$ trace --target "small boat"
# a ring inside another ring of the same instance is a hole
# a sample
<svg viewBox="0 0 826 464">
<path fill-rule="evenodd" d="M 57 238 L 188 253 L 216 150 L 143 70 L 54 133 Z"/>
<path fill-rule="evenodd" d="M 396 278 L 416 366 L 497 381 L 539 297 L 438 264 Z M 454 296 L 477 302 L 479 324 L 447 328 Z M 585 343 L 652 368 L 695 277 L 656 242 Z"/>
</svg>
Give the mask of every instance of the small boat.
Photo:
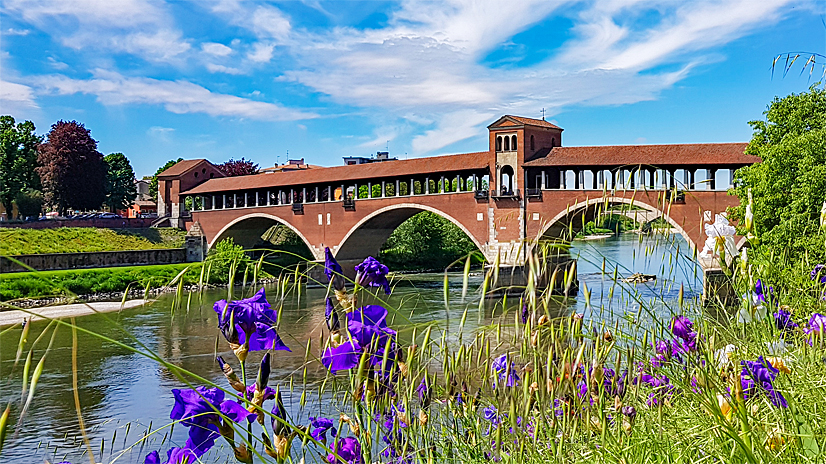
<svg viewBox="0 0 826 464">
<path fill-rule="evenodd" d="M 635 273 L 630 276 L 626 278 L 621 279 L 622 282 L 629 283 L 644 283 L 654 281 L 656 280 L 656 275 L 650 274 Z"/>
</svg>

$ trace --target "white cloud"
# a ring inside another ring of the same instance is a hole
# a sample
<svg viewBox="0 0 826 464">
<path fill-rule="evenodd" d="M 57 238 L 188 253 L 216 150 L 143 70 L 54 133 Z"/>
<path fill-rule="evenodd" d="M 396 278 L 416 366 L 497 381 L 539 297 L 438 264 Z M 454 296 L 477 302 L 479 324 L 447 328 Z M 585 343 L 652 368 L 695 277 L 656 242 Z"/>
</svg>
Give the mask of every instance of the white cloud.
<svg viewBox="0 0 826 464">
<path fill-rule="evenodd" d="M 252 29 L 260 38 L 270 38 L 282 41 L 286 39 L 291 30 L 291 25 L 289 19 L 279 10 L 275 8 L 266 6 L 260 6 L 252 13 L 251 22 Z"/>
<path fill-rule="evenodd" d="M 174 20 L 161 3 L 144 0 L 77 0 L 73 2 L 41 0 L 7 0 L 4 5 L 4 13 L 14 15 L 51 35 L 66 46 L 77 49 L 92 48 L 106 51 L 130 53 L 150 61 L 163 62 L 172 62 L 192 47 L 182 38 L 182 34 L 174 25 Z"/>
<path fill-rule="evenodd" d="M 412 142 L 413 153 L 427 153 L 435 151 L 456 142 L 475 136 L 484 128 L 486 123 L 490 123 L 496 115 L 492 112 L 486 113 L 473 110 L 462 110 L 446 114 L 441 119 L 435 129 L 429 130 L 422 135 L 415 137 Z"/>
<path fill-rule="evenodd" d="M 28 29 L 18 29 L 10 28 L 5 30 L 2 34 L 6 36 L 24 36 L 29 35 L 31 31 Z"/>
<path fill-rule="evenodd" d="M 274 52 L 275 44 L 269 43 L 258 42 L 253 45 L 252 50 L 248 53 L 247 58 L 251 61 L 258 63 L 263 63 L 268 62 L 272 59 Z"/>
<path fill-rule="evenodd" d="M 228 67 L 223 65 L 220 65 L 212 63 L 207 63 L 205 66 L 209 72 L 216 73 L 221 73 L 233 75 L 240 75 L 245 72 L 237 68 Z"/>
<path fill-rule="evenodd" d="M 17 83 L 0 80 L 0 99 L 4 104 L 4 108 L 6 104 L 36 108 L 38 107 L 34 100 L 34 95 L 31 87 Z"/>
<path fill-rule="evenodd" d="M 46 92 L 59 95 L 86 94 L 95 95 L 99 101 L 105 105 L 144 104 L 162 105 L 168 111 L 179 114 L 192 113 L 203 113 L 213 116 L 247 118 L 259 120 L 293 120 L 313 118 L 314 114 L 287 108 L 275 103 L 256 101 L 226 94 L 215 93 L 201 86 L 185 81 L 171 81 L 134 77 L 126 77 L 110 71 L 96 70 L 94 78 L 85 80 L 75 79 L 60 75 L 44 76 L 36 79 L 37 84 Z"/>
<path fill-rule="evenodd" d="M 223 44 L 211 42 L 206 42 L 201 45 L 201 49 L 206 53 L 213 56 L 222 57 L 228 56 L 233 53 L 233 49 Z"/>
</svg>

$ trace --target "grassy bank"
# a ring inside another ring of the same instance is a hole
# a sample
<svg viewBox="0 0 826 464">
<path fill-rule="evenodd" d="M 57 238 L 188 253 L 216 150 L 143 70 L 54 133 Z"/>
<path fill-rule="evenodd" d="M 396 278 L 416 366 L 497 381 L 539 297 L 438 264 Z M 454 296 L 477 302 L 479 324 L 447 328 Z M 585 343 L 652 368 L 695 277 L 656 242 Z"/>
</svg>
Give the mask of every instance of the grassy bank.
<svg viewBox="0 0 826 464">
<path fill-rule="evenodd" d="M 89 228 L 57 228 L 55 229 L 0 229 L 0 255 L 12 255 L 47 253 L 63 253 L 136 250 L 183 247 L 185 231 L 175 228 L 111 229 Z"/>
<path fill-rule="evenodd" d="M 24 298 L 36 298 L 125 291 L 130 286 L 142 289 L 148 286 L 153 288 L 168 285 L 181 271 L 188 269 L 183 278 L 185 284 L 198 283 L 201 271 L 201 263 L 106 268 L 0 274 L 0 302 Z"/>
</svg>

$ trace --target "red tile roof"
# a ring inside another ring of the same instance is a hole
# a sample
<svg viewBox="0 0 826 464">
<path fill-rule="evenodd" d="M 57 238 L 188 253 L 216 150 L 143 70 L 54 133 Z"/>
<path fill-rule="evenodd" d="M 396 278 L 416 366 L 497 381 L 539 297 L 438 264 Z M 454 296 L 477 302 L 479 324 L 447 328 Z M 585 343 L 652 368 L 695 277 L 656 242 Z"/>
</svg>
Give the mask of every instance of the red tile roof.
<svg viewBox="0 0 826 464">
<path fill-rule="evenodd" d="M 190 160 L 183 160 L 177 163 L 159 174 L 158 173 L 158 177 L 171 177 L 180 175 L 185 173 L 198 165 L 203 162 L 210 163 L 205 159 L 192 159 Z"/>
<path fill-rule="evenodd" d="M 563 130 L 563 129 L 555 125 L 544 120 L 510 115 L 505 115 L 487 127 L 494 129 L 498 127 L 508 127 L 522 125 L 526 125 L 549 128 Z"/>
<path fill-rule="evenodd" d="M 744 154 L 747 143 L 712 143 L 706 144 L 633 145 L 619 146 L 563 147 L 554 147 L 547 156 L 524 163 L 524 167 L 559 166 L 613 166 L 636 165 L 664 166 L 677 165 L 745 165 L 760 162 L 758 157 Z"/>
<path fill-rule="evenodd" d="M 431 174 L 487 169 L 492 160 L 490 152 L 472 153 L 370 163 L 332 167 L 270 173 L 210 179 L 182 194 L 198 194 L 223 191 L 327 183 L 351 182 L 359 180 L 399 177 L 408 177 Z"/>
</svg>

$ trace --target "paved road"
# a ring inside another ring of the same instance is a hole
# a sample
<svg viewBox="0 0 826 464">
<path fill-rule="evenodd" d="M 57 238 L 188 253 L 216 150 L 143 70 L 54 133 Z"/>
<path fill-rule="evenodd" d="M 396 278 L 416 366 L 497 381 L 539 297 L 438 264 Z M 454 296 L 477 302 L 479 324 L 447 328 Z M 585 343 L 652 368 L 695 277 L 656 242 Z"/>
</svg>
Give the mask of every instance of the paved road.
<svg viewBox="0 0 826 464">
<path fill-rule="evenodd" d="M 144 305 L 148 300 L 141 299 L 127 300 L 123 305 L 119 302 L 99 302 L 72 304 L 28 309 L 24 311 L 22 310 L 0 311 L 0 327 L 21 324 L 25 318 L 33 318 L 33 320 L 44 319 L 65 318 L 69 317 L 82 316 L 98 313 L 118 311 L 122 309 L 132 308 Z"/>
</svg>

